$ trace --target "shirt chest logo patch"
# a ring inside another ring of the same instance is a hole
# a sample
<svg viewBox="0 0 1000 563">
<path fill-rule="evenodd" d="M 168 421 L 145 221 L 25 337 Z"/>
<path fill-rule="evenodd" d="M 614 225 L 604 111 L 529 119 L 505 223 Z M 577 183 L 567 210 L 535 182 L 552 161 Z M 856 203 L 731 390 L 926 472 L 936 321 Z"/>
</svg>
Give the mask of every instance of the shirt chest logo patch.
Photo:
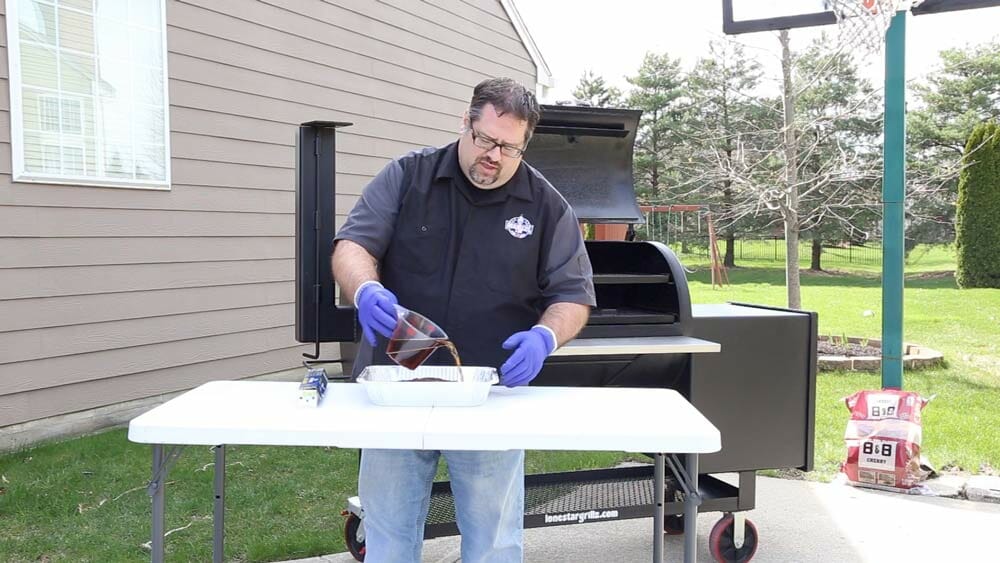
<svg viewBox="0 0 1000 563">
<path fill-rule="evenodd" d="M 532 234 L 534 227 L 529 220 L 525 218 L 523 214 L 516 217 L 513 217 L 505 221 L 505 229 L 510 235 L 518 239 L 523 239 Z"/>
</svg>

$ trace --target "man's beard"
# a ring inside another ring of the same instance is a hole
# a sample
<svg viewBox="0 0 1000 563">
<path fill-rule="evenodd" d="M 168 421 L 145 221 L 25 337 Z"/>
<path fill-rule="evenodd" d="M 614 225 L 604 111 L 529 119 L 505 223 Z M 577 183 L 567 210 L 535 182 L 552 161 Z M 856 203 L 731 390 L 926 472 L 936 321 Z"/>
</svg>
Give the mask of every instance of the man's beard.
<svg viewBox="0 0 1000 563">
<path fill-rule="evenodd" d="M 499 162 L 494 162 L 485 157 L 480 157 L 469 167 L 468 174 L 474 183 L 480 186 L 490 186 L 498 181 L 502 168 Z M 492 175 L 485 175 L 480 172 L 479 164 L 484 161 L 496 167 Z"/>
</svg>

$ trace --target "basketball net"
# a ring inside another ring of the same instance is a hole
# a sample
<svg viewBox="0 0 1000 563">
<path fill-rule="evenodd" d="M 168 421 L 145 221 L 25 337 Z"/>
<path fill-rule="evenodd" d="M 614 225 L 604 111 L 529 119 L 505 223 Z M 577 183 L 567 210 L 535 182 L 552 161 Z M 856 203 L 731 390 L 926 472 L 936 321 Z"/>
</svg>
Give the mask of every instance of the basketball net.
<svg viewBox="0 0 1000 563">
<path fill-rule="evenodd" d="M 923 0 L 825 0 L 826 7 L 835 13 L 837 19 L 842 46 L 861 50 L 871 54 L 880 53 L 884 45 L 886 33 L 897 11 L 912 8 Z"/>
</svg>

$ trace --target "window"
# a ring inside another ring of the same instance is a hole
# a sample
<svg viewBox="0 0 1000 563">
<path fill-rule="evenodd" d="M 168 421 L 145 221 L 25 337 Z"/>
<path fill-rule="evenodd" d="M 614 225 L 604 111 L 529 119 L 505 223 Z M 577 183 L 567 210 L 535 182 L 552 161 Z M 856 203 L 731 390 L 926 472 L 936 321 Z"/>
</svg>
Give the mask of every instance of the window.
<svg viewBox="0 0 1000 563">
<path fill-rule="evenodd" d="M 7 23 L 14 181 L 169 189 L 169 141 L 164 0 L 8 0 Z"/>
</svg>

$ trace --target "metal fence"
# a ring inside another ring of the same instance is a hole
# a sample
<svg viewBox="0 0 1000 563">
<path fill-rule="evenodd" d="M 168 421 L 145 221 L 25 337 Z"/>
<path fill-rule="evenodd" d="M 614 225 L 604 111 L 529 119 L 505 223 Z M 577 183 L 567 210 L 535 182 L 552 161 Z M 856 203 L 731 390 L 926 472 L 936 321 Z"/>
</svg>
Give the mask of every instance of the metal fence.
<svg viewBox="0 0 1000 563">
<path fill-rule="evenodd" d="M 881 244 L 870 243 L 863 245 L 857 245 L 846 242 L 841 243 L 829 242 L 822 246 L 821 265 L 834 265 L 839 264 L 880 266 L 882 262 L 882 249 Z M 737 262 L 744 261 L 784 261 L 786 254 L 786 244 L 784 239 L 775 237 L 767 239 L 736 239 L 734 247 L 734 257 Z M 799 249 L 800 260 L 809 260 L 812 253 L 812 240 L 801 243 Z M 720 252 L 724 252 L 724 241 L 719 241 Z"/>
<path fill-rule="evenodd" d="M 878 243 L 867 243 L 863 245 L 856 244 L 831 242 L 823 244 L 821 259 L 822 267 L 845 265 L 872 266 L 882 266 L 882 246 Z M 786 257 L 786 246 L 784 238 L 771 237 L 767 238 L 737 238 L 734 242 L 734 259 L 737 265 L 744 263 L 784 262 Z M 663 239 L 651 238 L 667 245 L 680 255 L 696 256 L 709 259 L 709 244 L 707 236 L 701 237 L 688 237 L 679 242 L 675 236 L 669 241 L 665 236 Z M 808 265 L 812 251 L 812 240 L 800 242 L 799 253 L 800 263 Z M 720 257 L 725 254 L 725 241 L 720 239 L 717 243 Z M 640 231 L 640 239 L 651 240 L 643 237 Z"/>
<path fill-rule="evenodd" d="M 709 226 L 704 212 L 646 212 L 644 224 L 636 225 L 635 232 L 638 240 L 656 240 L 669 246 L 680 255 L 709 257 Z M 882 243 L 869 243 L 858 245 L 849 242 L 825 241 L 822 248 L 821 263 L 822 268 L 851 265 L 858 266 L 882 266 Z M 734 260 L 738 266 L 742 263 L 785 262 L 786 246 L 784 238 L 779 236 L 764 237 L 752 233 L 737 236 L 734 242 Z M 808 265 L 811 259 L 812 239 L 801 239 L 799 251 L 800 263 Z M 725 254 L 725 240 L 719 239 L 717 243 L 720 256 Z"/>
</svg>

